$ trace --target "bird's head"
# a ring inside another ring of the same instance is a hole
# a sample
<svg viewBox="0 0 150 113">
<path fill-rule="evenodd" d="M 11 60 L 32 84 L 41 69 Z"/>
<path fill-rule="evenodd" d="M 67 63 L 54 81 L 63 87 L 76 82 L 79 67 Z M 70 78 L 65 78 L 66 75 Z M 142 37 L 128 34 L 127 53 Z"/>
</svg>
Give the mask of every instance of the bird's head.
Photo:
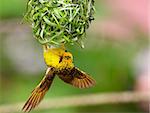
<svg viewBox="0 0 150 113">
<path fill-rule="evenodd" d="M 71 53 L 69 52 L 64 52 L 63 57 L 63 59 L 64 61 L 72 63 L 73 61 L 73 57 Z"/>
</svg>

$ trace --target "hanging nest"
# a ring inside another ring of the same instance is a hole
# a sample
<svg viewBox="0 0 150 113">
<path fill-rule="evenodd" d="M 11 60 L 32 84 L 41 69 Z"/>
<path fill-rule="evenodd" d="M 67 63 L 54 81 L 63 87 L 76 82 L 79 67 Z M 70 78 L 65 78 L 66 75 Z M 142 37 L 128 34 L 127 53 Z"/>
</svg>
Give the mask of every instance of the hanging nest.
<svg viewBox="0 0 150 113">
<path fill-rule="evenodd" d="M 25 17 L 31 24 L 32 25 L 33 33 L 36 39 L 42 44 L 56 45 L 60 45 L 62 43 L 69 43 L 73 44 L 75 42 L 79 42 L 81 45 L 82 38 L 85 37 L 86 29 L 88 29 L 89 25 L 92 20 L 94 20 L 93 13 L 94 15 L 94 0 L 29 0 L 27 6 L 27 11 Z"/>
</svg>

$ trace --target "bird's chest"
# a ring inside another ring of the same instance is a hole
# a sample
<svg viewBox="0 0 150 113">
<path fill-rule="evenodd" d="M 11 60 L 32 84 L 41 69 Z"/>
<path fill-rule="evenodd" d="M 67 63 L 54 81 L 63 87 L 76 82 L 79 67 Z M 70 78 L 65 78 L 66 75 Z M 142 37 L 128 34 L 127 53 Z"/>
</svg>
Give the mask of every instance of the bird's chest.
<svg viewBox="0 0 150 113">
<path fill-rule="evenodd" d="M 57 66 L 59 62 L 59 58 L 60 60 L 59 56 L 54 54 L 50 52 L 45 52 L 44 54 L 44 58 L 46 65 L 50 67 L 55 67 L 53 68 L 57 67 Z"/>
</svg>

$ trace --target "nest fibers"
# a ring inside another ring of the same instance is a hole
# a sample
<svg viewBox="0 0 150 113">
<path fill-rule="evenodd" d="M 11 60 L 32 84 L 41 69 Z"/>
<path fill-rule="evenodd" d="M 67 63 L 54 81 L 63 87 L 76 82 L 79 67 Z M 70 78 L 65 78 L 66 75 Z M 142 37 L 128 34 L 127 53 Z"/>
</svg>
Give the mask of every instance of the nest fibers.
<svg viewBox="0 0 150 113">
<path fill-rule="evenodd" d="M 75 42 L 79 42 L 81 45 L 82 37 L 84 37 L 86 32 L 86 29 L 88 29 L 90 22 L 95 18 L 93 17 L 94 11 L 94 0 L 29 0 L 27 6 L 27 12 L 25 16 L 25 17 L 32 25 L 34 35 L 37 40 L 42 44 L 59 45 L 62 43 L 69 43 L 73 44 Z"/>
</svg>

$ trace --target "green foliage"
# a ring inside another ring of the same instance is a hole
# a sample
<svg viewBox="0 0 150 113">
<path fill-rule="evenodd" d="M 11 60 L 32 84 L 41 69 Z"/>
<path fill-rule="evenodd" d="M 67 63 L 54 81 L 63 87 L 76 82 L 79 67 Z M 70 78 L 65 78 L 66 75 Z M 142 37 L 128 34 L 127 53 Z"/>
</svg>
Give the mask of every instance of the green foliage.
<svg viewBox="0 0 150 113">
<path fill-rule="evenodd" d="M 26 0 L 12 0 L 6 1 L 8 0 L 0 0 L 0 18 L 1 20 L 14 18 L 17 17 L 22 17 L 23 15 L 23 13 L 25 9 L 25 7 L 24 7 L 26 3 L 25 4 Z"/>
<path fill-rule="evenodd" d="M 59 45 L 62 43 L 68 43 L 73 44 L 74 42 L 78 42 L 82 47 L 82 39 L 85 35 L 86 29 L 88 29 L 90 22 L 95 18 L 93 17 L 94 11 L 94 0 L 29 0 L 27 6 L 27 12 L 25 16 L 25 17 L 32 25 L 34 37 L 42 44 L 48 44 Z"/>
</svg>

